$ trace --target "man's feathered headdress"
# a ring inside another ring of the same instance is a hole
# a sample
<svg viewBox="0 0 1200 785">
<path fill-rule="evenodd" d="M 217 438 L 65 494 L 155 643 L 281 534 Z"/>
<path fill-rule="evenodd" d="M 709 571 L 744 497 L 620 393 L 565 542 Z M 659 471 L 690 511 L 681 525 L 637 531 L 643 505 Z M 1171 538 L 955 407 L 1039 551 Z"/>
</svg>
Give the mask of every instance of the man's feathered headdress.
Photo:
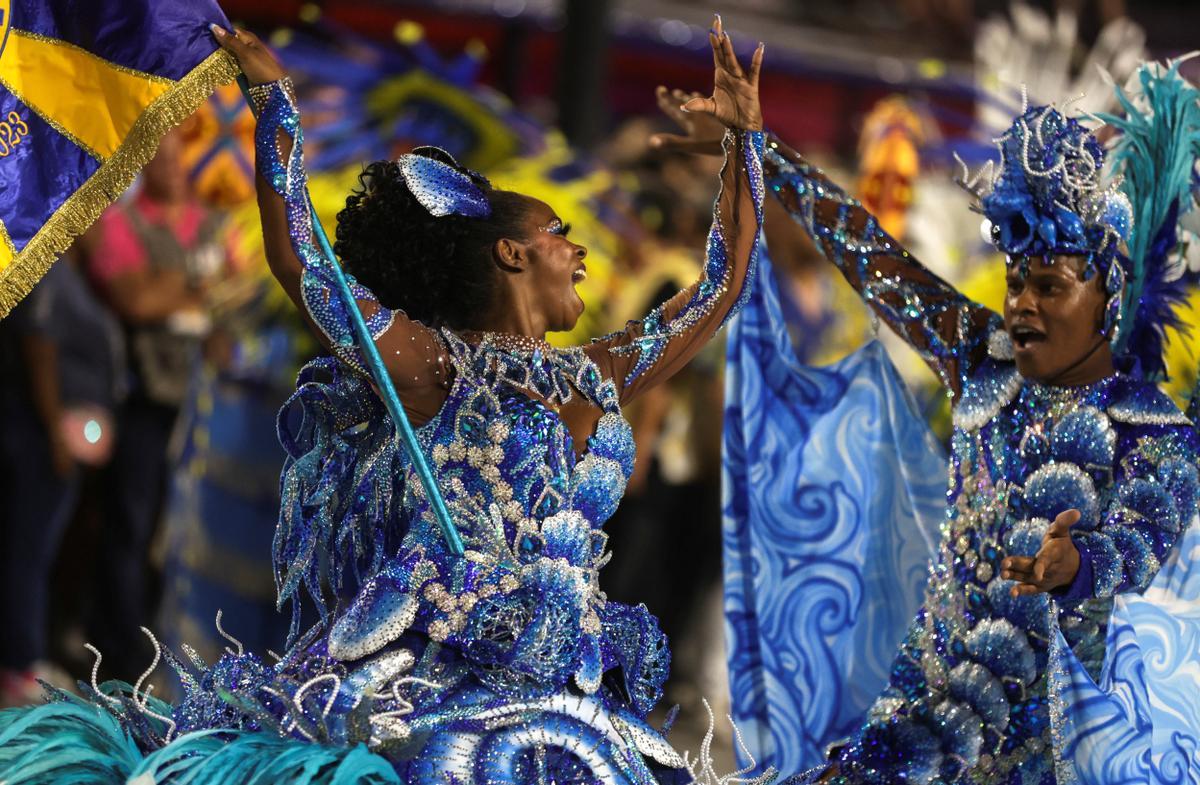
<svg viewBox="0 0 1200 785">
<path fill-rule="evenodd" d="M 1136 357 L 1144 374 L 1154 379 L 1164 375 L 1163 344 L 1167 327 L 1181 327 L 1175 309 L 1185 298 L 1176 251 L 1181 241 L 1178 225 L 1180 217 L 1196 207 L 1197 177 L 1195 167 L 1200 155 L 1200 92 L 1179 75 L 1179 60 L 1166 67 L 1146 63 L 1137 72 L 1140 92 L 1116 91 L 1124 116 L 1101 114 L 1097 118 L 1120 131 L 1112 151 L 1109 171 L 1105 171 L 1105 151 L 1095 135 L 1075 118 L 1069 118 L 1050 105 L 1025 110 L 997 141 L 1001 159 L 972 176 L 965 168 L 959 183 L 975 196 L 991 242 L 1016 265 L 1033 256 L 1078 255 L 1086 259 L 1085 277 L 1101 274 L 1108 294 L 1104 327 L 1116 355 Z"/>
</svg>

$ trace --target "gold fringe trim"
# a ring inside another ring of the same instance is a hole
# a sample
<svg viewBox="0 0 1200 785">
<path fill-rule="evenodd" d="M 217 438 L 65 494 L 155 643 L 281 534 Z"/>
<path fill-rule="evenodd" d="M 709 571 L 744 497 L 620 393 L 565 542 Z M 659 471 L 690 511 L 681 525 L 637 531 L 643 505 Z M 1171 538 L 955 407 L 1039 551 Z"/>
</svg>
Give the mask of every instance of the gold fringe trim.
<svg viewBox="0 0 1200 785">
<path fill-rule="evenodd" d="M 226 50 L 217 50 L 178 82 L 176 86 L 153 101 L 142 113 L 119 148 L 60 206 L 7 267 L 0 271 L 0 319 L 6 316 L 32 289 L 58 257 L 99 218 L 103 211 L 127 189 L 142 168 L 154 155 L 163 136 L 197 110 L 219 86 L 232 82 L 240 72 L 235 59 Z"/>
</svg>

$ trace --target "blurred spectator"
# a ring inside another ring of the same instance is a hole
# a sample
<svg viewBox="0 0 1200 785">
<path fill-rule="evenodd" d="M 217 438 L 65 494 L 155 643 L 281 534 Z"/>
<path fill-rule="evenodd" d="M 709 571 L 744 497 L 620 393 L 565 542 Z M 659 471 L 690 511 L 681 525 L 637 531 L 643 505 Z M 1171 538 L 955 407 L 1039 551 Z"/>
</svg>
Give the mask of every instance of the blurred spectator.
<svg viewBox="0 0 1200 785">
<path fill-rule="evenodd" d="M 689 717 L 701 717 L 700 696 L 717 699 L 723 685 L 711 685 L 703 677 L 707 658 L 715 650 L 698 644 L 706 630 L 707 590 L 720 585 L 720 456 L 722 392 L 723 341 L 715 341 L 666 383 L 647 391 L 626 410 L 637 446 L 637 460 L 623 501 L 606 527 L 614 557 L 600 579 L 607 595 L 617 601 L 647 604 L 673 645 L 669 703 L 681 703 Z M 644 234 L 626 251 L 619 289 L 609 298 L 613 324 L 641 317 L 699 278 L 706 236 L 712 219 L 712 203 L 719 159 L 651 151 L 646 143 L 654 124 L 636 119 L 616 134 L 606 153 L 611 162 L 637 174 L 638 188 L 634 201 Z"/>
<path fill-rule="evenodd" d="M 144 664 L 146 644 L 139 630 L 149 617 L 147 550 L 159 518 L 170 467 L 166 449 L 196 366 L 201 346 L 212 325 L 205 309 L 206 293 L 229 269 L 223 235 L 224 216 L 206 209 L 191 196 L 181 156 L 181 138 L 176 131 L 163 138 L 157 154 L 144 169 L 140 188 L 133 198 L 109 209 L 88 239 L 88 270 L 124 327 L 130 367 L 130 395 L 117 412 L 117 437 L 105 487 L 104 522 L 96 560 L 97 589 L 88 624 L 91 640 L 101 649 L 116 675 L 137 673 Z"/>
<path fill-rule="evenodd" d="M 28 297 L 0 325 L 0 497 L 5 500 L 0 512 L 0 647 L 0 706 L 27 705 L 42 694 L 36 678 L 50 679 L 55 669 L 46 662 L 51 570 L 64 532 L 78 502 L 83 470 L 107 463 L 114 443 L 113 412 L 120 400 L 124 371 L 123 341 L 116 320 L 91 292 L 71 253 L 56 263 Z"/>
<path fill-rule="evenodd" d="M 164 546 L 164 585 L 155 630 L 161 642 L 178 652 L 185 643 L 209 663 L 217 660 L 227 643 L 213 622 L 220 611 L 224 627 L 251 651 L 283 650 L 291 615 L 277 611 L 272 557 L 272 541 L 280 508 L 279 479 L 285 455 L 276 434 L 276 413 L 293 390 L 298 369 L 318 348 L 295 309 L 270 276 L 244 273 L 229 285 L 243 294 L 235 304 L 215 291 L 214 301 L 221 301 L 219 329 L 209 341 L 200 373 L 183 408 L 176 432 L 181 451 L 175 464 L 159 542 Z"/>
</svg>

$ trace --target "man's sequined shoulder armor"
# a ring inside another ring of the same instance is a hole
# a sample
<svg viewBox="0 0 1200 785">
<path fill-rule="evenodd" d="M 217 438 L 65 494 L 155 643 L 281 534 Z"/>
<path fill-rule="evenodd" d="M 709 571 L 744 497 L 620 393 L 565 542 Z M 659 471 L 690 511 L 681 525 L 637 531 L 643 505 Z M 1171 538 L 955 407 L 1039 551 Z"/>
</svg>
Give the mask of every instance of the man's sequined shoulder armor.
<svg viewBox="0 0 1200 785">
<path fill-rule="evenodd" d="M 1173 400 L 1156 385 L 1133 377 L 1121 377 L 1114 386 L 1112 392 L 1112 399 L 1107 408 L 1107 412 L 1113 420 L 1132 425 L 1188 425 L 1192 422 L 1176 405 Z"/>
<path fill-rule="evenodd" d="M 956 428 L 967 431 L 979 429 L 999 413 L 1001 409 L 1013 401 L 1019 392 L 1024 381 L 1014 365 L 1010 338 L 1001 326 L 994 326 L 988 336 L 988 349 L 986 358 L 968 375 L 963 379 L 962 393 L 953 413 L 953 423 Z"/>
</svg>

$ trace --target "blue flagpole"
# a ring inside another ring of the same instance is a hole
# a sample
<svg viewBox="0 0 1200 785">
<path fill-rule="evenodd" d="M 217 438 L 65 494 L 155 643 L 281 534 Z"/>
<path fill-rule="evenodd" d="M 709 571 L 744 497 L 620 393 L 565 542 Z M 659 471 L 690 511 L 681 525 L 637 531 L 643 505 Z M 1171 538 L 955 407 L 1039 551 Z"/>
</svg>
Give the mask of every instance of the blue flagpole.
<svg viewBox="0 0 1200 785">
<path fill-rule="evenodd" d="M 310 198 L 308 198 L 313 232 L 334 276 L 338 293 L 349 312 L 357 343 L 365 358 L 373 380 L 382 394 L 386 408 L 396 425 L 400 439 L 419 477 L 451 553 L 460 556 L 464 554 L 464 547 L 428 464 L 420 450 L 416 437 L 373 339 L 370 335 L 367 326 Z M 239 75 L 238 83 L 253 113 L 255 105 L 249 99 L 247 82 L 244 75 Z"/>
</svg>

